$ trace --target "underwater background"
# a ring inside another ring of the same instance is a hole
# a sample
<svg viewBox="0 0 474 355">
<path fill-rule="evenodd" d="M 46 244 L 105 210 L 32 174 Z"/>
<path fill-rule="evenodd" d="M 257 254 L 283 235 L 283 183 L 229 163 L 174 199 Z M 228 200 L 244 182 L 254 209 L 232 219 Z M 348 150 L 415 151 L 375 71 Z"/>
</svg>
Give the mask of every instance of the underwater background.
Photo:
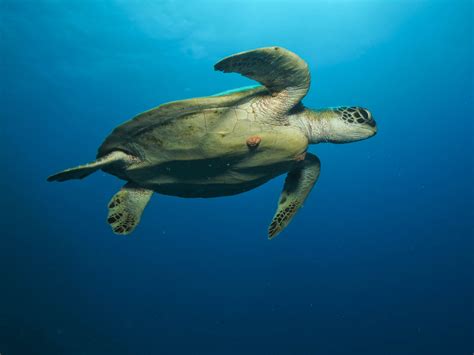
<svg viewBox="0 0 474 355">
<path fill-rule="evenodd" d="M 469 354 L 473 353 L 473 328 L 473 3 L 469 1 L 71 1 L 0 1 L 1 222 L 0 261 L 0 351 L 1 355 L 44 354 Z M 271 45 L 285 46 L 307 60 L 312 73 L 312 88 L 303 103 L 312 108 L 356 104 L 370 109 L 378 124 L 378 135 L 368 140 L 345 145 L 322 144 L 309 147 L 322 161 L 321 177 L 306 202 L 287 229 L 271 242 L 265 236 L 284 182 L 284 175 L 246 194 L 217 199 L 185 199 L 154 194 L 136 231 L 129 237 L 115 236 L 105 222 L 109 198 L 124 184 L 115 177 L 99 172 L 82 181 L 48 184 L 45 177 L 60 170 L 93 160 L 99 145 L 115 126 L 143 111 L 168 101 L 213 94 L 254 83 L 239 75 L 214 72 L 213 63 L 236 52 Z"/>
</svg>

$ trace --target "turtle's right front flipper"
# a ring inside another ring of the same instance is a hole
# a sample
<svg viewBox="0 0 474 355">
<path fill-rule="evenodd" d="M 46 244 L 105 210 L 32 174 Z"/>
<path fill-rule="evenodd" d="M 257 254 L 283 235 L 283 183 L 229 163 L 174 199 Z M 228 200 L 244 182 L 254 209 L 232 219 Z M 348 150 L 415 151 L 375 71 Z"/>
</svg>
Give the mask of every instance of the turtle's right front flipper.
<svg viewBox="0 0 474 355">
<path fill-rule="evenodd" d="M 274 115 L 274 119 L 278 121 L 286 121 L 286 114 L 295 106 L 299 103 L 308 92 L 310 84 L 310 73 L 307 63 L 296 54 L 286 49 L 279 47 L 267 47 L 239 53 L 238 53 L 225 58 L 214 65 L 215 70 L 226 72 L 235 72 L 257 81 L 264 85 L 271 92 L 274 103 L 276 103 L 271 105 Z"/>
<path fill-rule="evenodd" d="M 72 179 L 82 179 L 86 177 L 96 171 L 104 167 L 114 164 L 128 164 L 133 162 L 138 159 L 134 157 L 121 151 L 114 151 L 90 163 L 78 166 L 73 168 L 67 169 L 63 171 L 48 177 L 46 181 L 56 181 L 60 182 Z"/>
</svg>

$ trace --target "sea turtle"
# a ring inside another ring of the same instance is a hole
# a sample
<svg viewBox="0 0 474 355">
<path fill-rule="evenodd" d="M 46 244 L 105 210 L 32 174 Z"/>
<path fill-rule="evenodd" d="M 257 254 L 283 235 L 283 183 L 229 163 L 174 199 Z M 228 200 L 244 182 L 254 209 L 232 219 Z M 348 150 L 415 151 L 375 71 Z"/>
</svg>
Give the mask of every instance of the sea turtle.
<svg viewBox="0 0 474 355">
<path fill-rule="evenodd" d="M 310 73 L 307 64 L 300 57 L 288 50 L 280 47 L 265 47 L 228 56 L 214 65 L 215 70 L 239 73 L 258 82 L 262 85 L 230 91 L 207 97 L 189 99 L 167 103 L 145 112 L 115 128 L 100 147 L 95 161 L 63 171 L 49 177 L 47 181 L 63 181 L 71 179 L 81 179 L 100 169 L 127 181 L 123 188 L 113 196 L 109 204 L 108 222 L 115 233 L 124 235 L 132 232 L 139 223 L 142 213 L 153 192 L 182 197 L 214 197 L 238 194 L 253 189 L 282 174 L 288 173 L 278 204 L 277 210 L 268 229 L 269 238 L 273 238 L 285 228 L 306 199 L 320 173 L 320 160 L 314 155 L 307 152 L 308 145 L 324 142 L 343 143 L 356 141 L 372 137 L 376 132 L 376 125 L 369 110 L 359 107 L 343 107 L 314 110 L 304 107 L 301 101 L 310 88 Z"/>
</svg>

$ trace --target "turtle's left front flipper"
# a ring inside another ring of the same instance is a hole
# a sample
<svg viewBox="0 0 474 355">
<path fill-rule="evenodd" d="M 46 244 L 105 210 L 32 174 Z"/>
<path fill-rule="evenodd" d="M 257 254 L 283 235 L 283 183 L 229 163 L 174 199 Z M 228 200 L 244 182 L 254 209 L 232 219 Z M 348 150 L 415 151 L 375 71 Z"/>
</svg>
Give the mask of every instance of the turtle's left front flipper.
<svg viewBox="0 0 474 355">
<path fill-rule="evenodd" d="M 280 233 L 289 223 L 304 202 L 319 176 L 320 172 L 320 160 L 314 155 L 307 152 L 305 159 L 297 164 L 288 174 L 278 204 L 277 210 L 269 227 L 268 232 L 269 239 L 271 239 Z"/>
<path fill-rule="evenodd" d="M 124 235 L 130 234 L 136 227 L 139 224 L 141 216 L 154 191 L 143 188 L 133 183 L 129 182 L 118 192 L 113 196 L 108 206 L 109 210 L 107 221 L 111 227 L 114 233 Z"/>
</svg>

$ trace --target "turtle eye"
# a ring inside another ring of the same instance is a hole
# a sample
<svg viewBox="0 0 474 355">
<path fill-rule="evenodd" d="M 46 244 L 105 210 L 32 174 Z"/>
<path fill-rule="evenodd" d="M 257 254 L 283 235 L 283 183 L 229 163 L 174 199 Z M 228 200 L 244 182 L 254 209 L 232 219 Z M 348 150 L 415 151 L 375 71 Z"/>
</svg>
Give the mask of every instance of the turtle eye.
<svg viewBox="0 0 474 355">
<path fill-rule="evenodd" d="M 359 110 L 360 113 L 366 121 L 369 120 L 370 116 L 371 116 L 369 111 L 365 109 L 361 108 Z"/>
<path fill-rule="evenodd" d="M 375 122 L 373 119 L 371 114 L 367 109 L 359 107 L 356 112 L 355 115 L 357 118 L 357 122 L 361 124 L 367 124 L 371 126 L 375 126 Z"/>
</svg>

